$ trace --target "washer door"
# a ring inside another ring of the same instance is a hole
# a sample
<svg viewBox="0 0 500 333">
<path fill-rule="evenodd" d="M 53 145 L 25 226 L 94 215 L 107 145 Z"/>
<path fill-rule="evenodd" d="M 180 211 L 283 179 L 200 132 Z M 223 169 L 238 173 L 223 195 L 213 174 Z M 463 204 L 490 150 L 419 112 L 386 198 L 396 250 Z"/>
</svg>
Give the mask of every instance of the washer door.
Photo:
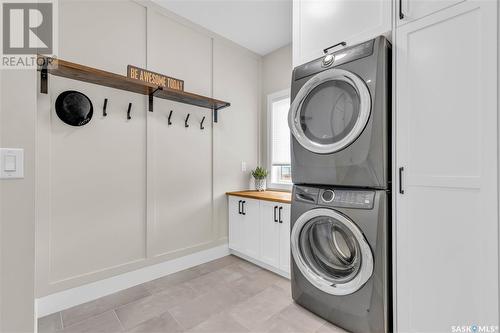
<svg viewBox="0 0 500 333">
<path fill-rule="evenodd" d="M 314 76 L 302 86 L 291 105 L 288 119 L 291 132 L 299 143 L 309 151 L 321 154 L 329 154 L 342 150 L 354 142 L 363 131 L 369 119 L 371 111 L 371 100 L 369 91 L 365 83 L 356 75 L 345 70 L 335 68 L 320 73 Z"/>
<path fill-rule="evenodd" d="M 294 261 L 305 278 L 317 288 L 331 295 L 346 295 L 354 293 L 362 287 L 373 274 L 373 256 L 370 247 L 358 226 L 345 216 L 331 209 L 317 208 L 306 212 L 298 218 L 292 229 L 291 236 L 291 248 Z"/>
</svg>

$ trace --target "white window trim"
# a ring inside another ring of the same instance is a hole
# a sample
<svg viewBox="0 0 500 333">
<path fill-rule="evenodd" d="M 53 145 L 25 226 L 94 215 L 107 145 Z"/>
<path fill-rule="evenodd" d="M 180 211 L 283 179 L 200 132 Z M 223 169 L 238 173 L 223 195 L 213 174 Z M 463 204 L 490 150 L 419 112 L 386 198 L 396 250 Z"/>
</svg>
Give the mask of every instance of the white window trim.
<svg viewBox="0 0 500 333">
<path fill-rule="evenodd" d="M 293 184 L 272 183 L 271 180 L 272 180 L 271 176 L 272 166 L 271 164 L 272 158 L 271 159 L 272 149 L 272 103 L 277 100 L 291 97 L 290 88 L 267 95 L 267 100 L 267 169 L 269 173 L 267 181 L 267 186 L 269 189 L 288 190 L 292 190 Z"/>
</svg>

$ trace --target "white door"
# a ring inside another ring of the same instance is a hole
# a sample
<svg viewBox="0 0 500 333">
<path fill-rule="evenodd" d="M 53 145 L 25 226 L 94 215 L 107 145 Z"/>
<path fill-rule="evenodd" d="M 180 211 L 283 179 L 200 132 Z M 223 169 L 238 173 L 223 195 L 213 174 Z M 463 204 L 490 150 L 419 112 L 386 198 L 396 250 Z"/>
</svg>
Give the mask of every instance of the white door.
<svg viewBox="0 0 500 333">
<path fill-rule="evenodd" d="M 235 196 L 229 196 L 228 212 L 229 222 L 229 248 L 238 251 L 243 251 L 244 247 L 244 220 L 242 219 L 241 210 L 242 198 Z"/>
<path fill-rule="evenodd" d="M 290 230 L 290 205 L 283 204 L 279 208 L 279 220 L 280 226 L 279 235 L 280 233 L 279 240 L 280 253 L 279 264 L 279 268 L 284 271 L 290 273 Z"/>
<path fill-rule="evenodd" d="M 397 167 L 401 168 L 402 180 L 396 183 L 396 220 L 394 224 L 396 237 L 396 322 L 398 332 L 451 332 L 454 325 L 498 325 L 498 230 L 497 161 L 497 1 L 467 1 L 400 27 L 396 31 L 397 40 L 396 69 Z"/>
<path fill-rule="evenodd" d="M 392 0 L 331 0 L 327 1 L 321 0 L 294 0 L 293 5 L 293 65 L 297 66 L 322 56 L 324 49 L 341 42 L 346 42 L 350 46 L 385 34 L 391 31 L 391 14 Z"/>
<path fill-rule="evenodd" d="M 242 198 L 242 202 L 241 215 L 243 221 L 243 225 L 242 242 L 244 245 L 242 251 L 245 254 L 251 257 L 258 259 L 260 255 L 260 204 L 258 200 Z"/>
<path fill-rule="evenodd" d="M 280 236 L 279 232 L 280 228 L 279 217 L 279 203 L 267 201 L 261 201 L 261 233 L 260 231 L 261 239 L 261 261 L 274 267 L 279 267 L 280 252 L 279 247 L 279 242 Z"/>
<path fill-rule="evenodd" d="M 402 0 L 400 1 L 396 1 L 397 16 L 396 18 L 398 26 L 404 24 L 431 14 L 459 3 L 466 0 Z"/>
</svg>

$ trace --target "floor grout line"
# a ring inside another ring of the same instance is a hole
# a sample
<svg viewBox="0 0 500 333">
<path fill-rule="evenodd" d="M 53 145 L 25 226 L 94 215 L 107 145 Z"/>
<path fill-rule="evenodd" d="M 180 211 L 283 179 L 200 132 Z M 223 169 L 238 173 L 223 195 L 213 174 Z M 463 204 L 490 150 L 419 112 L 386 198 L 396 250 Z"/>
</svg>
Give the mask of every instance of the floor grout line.
<svg viewBox="0 0 500 333">
<path fill-rule="evenodd" d="M 119 318 L 114 308 L 113 311 L 113 312 L 115 316 L 118 321 L 119 324 L 122 329 L 122 331 L 126 332 L 125 331 L 125 326 L 124 328 L 123 324 Z"/>
<path fill-rule="evenodd" d="M 170 311 L 171 310 L 168 310 L 164 313 L 168 313 L 181 329 L 184 331 L 189 330 L 186 328 L 182 325 L 181 324 L 174 316 Z"/>
<path fill-rule="evenodd" d="M 64 328 L 64 324 L 62 316 L 62 312 L 60 311 L 58 312 L 60 320 L 61 328 L 62 329 Z"/>
</svg>

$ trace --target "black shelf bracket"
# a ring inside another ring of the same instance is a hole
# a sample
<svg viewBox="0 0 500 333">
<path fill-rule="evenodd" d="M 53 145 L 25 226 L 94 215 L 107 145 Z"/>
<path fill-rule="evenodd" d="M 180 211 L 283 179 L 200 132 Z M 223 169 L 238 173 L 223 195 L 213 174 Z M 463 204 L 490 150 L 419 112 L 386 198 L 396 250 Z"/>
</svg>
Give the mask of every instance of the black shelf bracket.
<svg viewBox="0 0 500 333">
<path fill-rule="evenodd" d="M 218 110 L 215 108 L 213 108 L 213 119 L 214 123 L 217 123 L 218 121 Z"/>
<path fill-rule="evenodd" d="M 154 96 L 154 95 L 157 91 L 161 89 L 159 86 L 158 88 L 153 91 L 153 92 L 149 94 L 149 112 L 153 112 Z"/>
<path fill-rule="evenodd" d="M 44 64 L 40 71 L 40 76 L 41 80 L 40 83 L 40 93 L 45 94 L 49 93 L 48 92 L 48 71 L 47 66 L 48 65 Z"/>
<path fill-rule="evenodd" d="M 188 121 L 190 116 L 189 112 L 187 116 L 185 119 L 185 126 L 186 128 L 189 127 Z"/>
</svg>

